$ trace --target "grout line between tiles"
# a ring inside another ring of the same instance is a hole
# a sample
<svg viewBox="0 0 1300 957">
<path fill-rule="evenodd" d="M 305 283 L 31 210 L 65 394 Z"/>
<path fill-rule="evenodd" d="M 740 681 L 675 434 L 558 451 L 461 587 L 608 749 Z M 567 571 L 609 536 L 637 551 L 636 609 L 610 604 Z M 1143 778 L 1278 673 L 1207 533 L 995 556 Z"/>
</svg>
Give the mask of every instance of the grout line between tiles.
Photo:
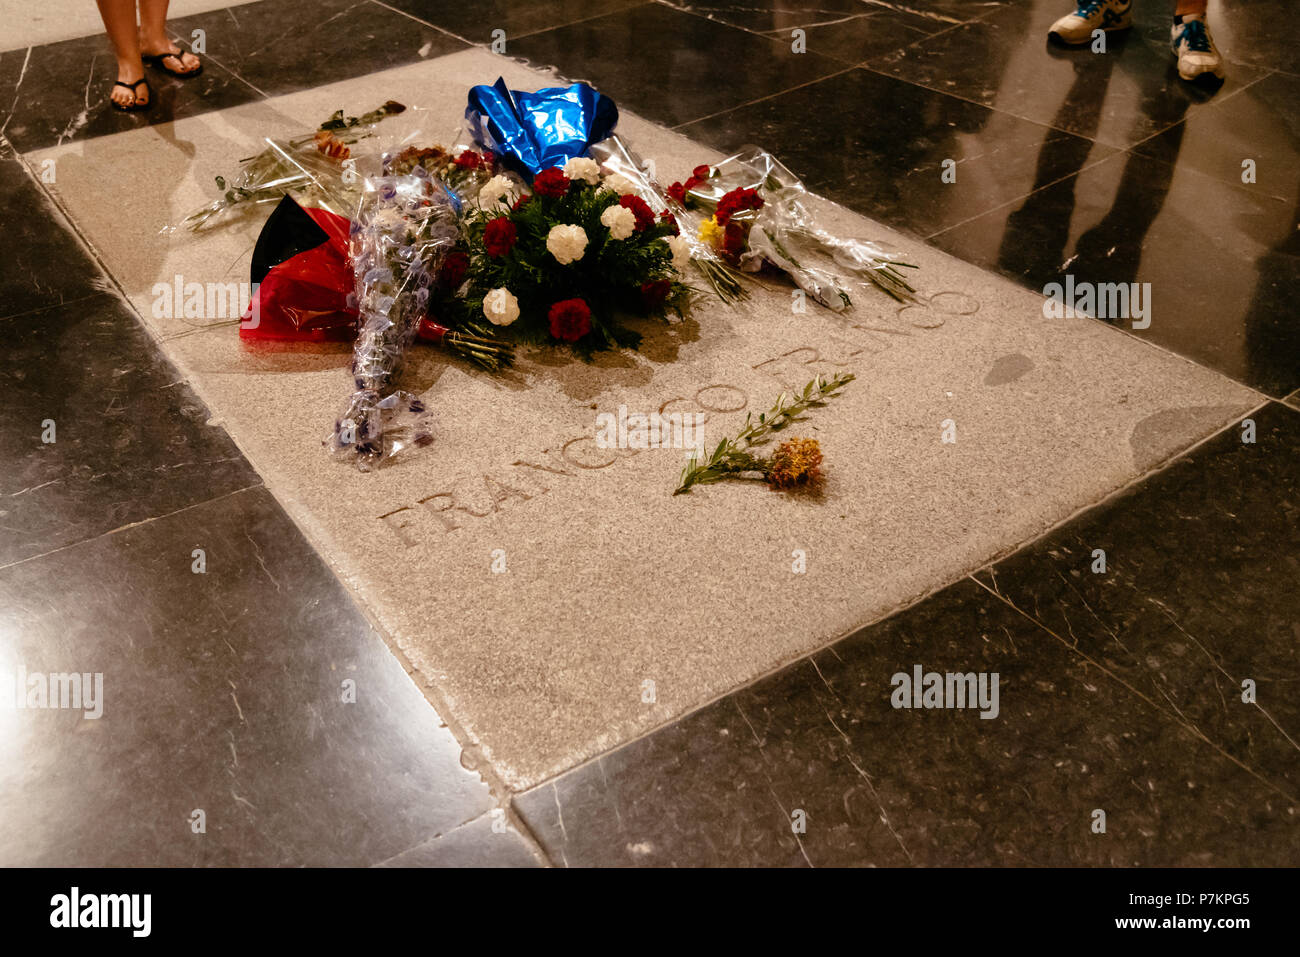
<svg viewBox="0 0 1300 957">
<path fill-rule="evenodd" d="M 1031 196 L 1091 170 L 1119 156 L 1126 155 L 1123 151 L 1117 151 L 1093 161 L 1087 162 L 1076 171 L 1063 175 L 1010 200 L 1004 202 L 921 237 L 929 246 L 935 238 L 1017 203 L 1022 203 Z M 1001 274 L 998 270 L 989 269 L 985 271 Z M 1091 140 L 1094 146 L 1101 145 Z"/>
<path fill-rule="evenodd" d="M 77 298 L 55 303 L 50 303 L 9 315 L 0 316 L 0 323 L 31 316 L 35 314 L 78 304 L 101 297 L 113 298 L 109 291 L 97 291 Z"/>
<path fill-rule="evenodd" d="M 139 527 L 253 490 L 266 487 L 261 481 L 161 514 L 125 524 L 116 528 L 50 550 L 45 552 L 0 565 L 0 572 L 112 536 L 124 531 Z"/>
<path fill-rule="evenodd" d="M 211 62 L 265 99 L 269 99 L 272 96 L 245 78 L 231 66 L 214 55 L 205 51 L 202 55 L 205 62 Z M 168 34 L 184 51 L 185 43 L 181 35 L 174 32 L 169 29 Z M 218 110 L 209 110 L 202 113 L 190 115 L 203 115 L 209 112 L 214 112 Z"/>
<path fill-rule="evenodd" d="M 514 35 L 513 39 L 521 39 L 527 37 L 532 37 L 549 31 L 587 22 L 605 17 L 623 13 L 636 7 L 648 5 L 649 0 L 643 0 L 643 2 L 593 15 L 580 17 L 562 24 L 555 24 L 520 34 Z"/>
<path fill-rule="evenodd" d="M 379 0 L 368 0 L 373 4 L 383 8 L 436 31 L 448 37 L 473 46 L 485 46 L 485 44 L 478 44 L 443 27 L 418 17 L 408 12 L 390 5 Z"/>
<path fill-rule="evenodd" d="M 547 868 L 555 866 L 527 825 L 507 806 L 500 808 L 491 808 L 443 831 L 437 833 L 369 866 L 376 867 L 385 865 L 410 852 L 434 843 L 491 816 L 495 810 L 504 809 L 508 820 L 515 829 L 539 864 Z"/>
</svg>

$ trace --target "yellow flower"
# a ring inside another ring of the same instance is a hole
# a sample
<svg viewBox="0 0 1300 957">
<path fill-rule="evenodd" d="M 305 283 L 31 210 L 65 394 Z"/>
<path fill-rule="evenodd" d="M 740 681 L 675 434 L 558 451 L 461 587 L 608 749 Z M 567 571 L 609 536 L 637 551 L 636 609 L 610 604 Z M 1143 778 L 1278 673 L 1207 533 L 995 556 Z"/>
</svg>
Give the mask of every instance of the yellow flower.
<svg viewBox="0 0 1300 957">
<path fill-rule="evenodd" d="M 699 231 L 699 239 L 716 249 L 721 249 L 726 231 L 717 222 L 716 217 L 712 217 L 702 222 Z"/>
<path fill-rule="evenodd" d="M 802 485 L 817 485 L 821 479 L 822 452 L 816 439 L 793 438 L 779 444 L 771 457 L 765 479 L 775 488 L 787 489 Z"/>
</svg>

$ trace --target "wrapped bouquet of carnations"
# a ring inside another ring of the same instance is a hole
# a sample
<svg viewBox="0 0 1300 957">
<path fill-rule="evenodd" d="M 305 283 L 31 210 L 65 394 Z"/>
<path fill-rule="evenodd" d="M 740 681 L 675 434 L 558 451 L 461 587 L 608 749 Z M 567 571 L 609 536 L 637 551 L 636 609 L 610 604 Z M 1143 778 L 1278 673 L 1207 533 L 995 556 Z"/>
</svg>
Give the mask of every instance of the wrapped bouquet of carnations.
<svg viewBox="0 0 1300 957">
<path fill-rule="evenodd" d="M 655 211 L 675 224 L 695 268 L 709 283 L 716 295 L 725 302 L 732 302 L 745 297 L 746 293 L 732 265 L 710 244 L 701 239 L 699 233 L 704 217 L 685 204 L 684 195 L 677 195 L 660 185 L 652 174 L 650 168 L 618 133 L 613 133 L 604 140 L 591 144 L 590 156 L 598 162 L 606 186 L 617 191 L 635 194 L 642 199 Z"/>
<path fill-rule="evenodd" d="M 716 164 L 697 167 L 685 183 L 673 183 L 667 190 L 677 200 L 690 208 L 710 210 L 713 214 L 700 222 L 698 237 L 726 259 L 746 271 L 756 271 L 766 263 L 785 272 L 815 300 L 833 311 L 843 311 L 852 304 L 850 291 L 854 286 L 871 285 L 904 303 L 913 300 L 915 291 L 900 269 L 917 267 L 896 259 L 870 241 L 838 236 L 823 227 L 814 211 L 814 198 L 801 181 L 771 154 L 757 146 L 749 146 Z M 840 272 L 816 264 L 818 259 L 830 259 Z"/>
</svg>

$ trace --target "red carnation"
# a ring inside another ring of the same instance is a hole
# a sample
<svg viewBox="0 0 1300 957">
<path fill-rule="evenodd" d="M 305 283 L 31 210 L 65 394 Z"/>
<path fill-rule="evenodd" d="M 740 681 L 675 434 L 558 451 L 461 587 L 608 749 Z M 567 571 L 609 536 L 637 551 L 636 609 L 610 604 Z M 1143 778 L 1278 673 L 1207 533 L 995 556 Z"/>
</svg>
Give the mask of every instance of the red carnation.
<svg viewBox="0 0 1300 957">
<path fill-rule="evenodd" d="M 743 210 L 753 209 L 758 210 L 764 205 L 764 201 L 753 189 L 739 187 L 724 195 L 719 201 L 715 215 L 718 224 L 725 227 L 733 215 Z"/>
<path fill-rule="evenodd" d="M 641 231 L 653 225 L 655 221 L 654 213 L 646 202 L 639 197 L 632 195 L 623 195 L 619 201 L 619 205 L 632 211 L 636 220 L 635 231 Z"/>
<path fill-rule="evenodd" d="M 583 299 L 575 298 L 554 303 L 550 308 L 548 314 L 551 335 L 556 339 L 569 342 L 575 342 L 591 331 L 590 309 Z"/>
<path fill-rule="evenodd" d="M 455 251 L 446 256 L 440 269 L 440 278 L 447 287 L 453 291 L 459 288 L 465 278 L 469 265 L 469 258 L 467 254 L 461 251 Z"/>
<path fill-rule="evenodd" d="M 503 257 L 514 247 L 517 237 L 517 231 L 514 223 L 503 215 L 492 220 L 486 225 L 483 239 L 485 248 L 488 254 L 494 257 Z"/>
<path fill-rule="evenodd" d="M 455 165 L 463 169 L 475 170 L 485 165 L 482 157 L 477 153 L 471 150 L 466 149 L 455 158 Z"/>
<path fill-rule="evenodd" d="M 563 196 L 569 188 L 570 181 L 559 168 L 552 168 L 543 171 L 536 176 L 533 182 L 533 190 L 535 194 L 556 197 Z"/>
<path fill-rule="evenodd" d="M 704 181 L 698 177 L 692 176 L 688 178 L 683 186 L 684 193 L 688 193 L 703 183 Z"/>
<path fill-rule="evenodd" d="M 675 182 L 666 188 L 666 192 L 669 197 L 679 203 L 684 205 L 686 201 L 686 187 L 680 182 Z"/>
<path fill-rule="evenodd" d="M 724 229 L 723 250 L 724 254 L 734 260 L 738 260 L 741 254 L 745 252 L 747 246 L 749 230 L 748 224 L 738 221 L 732 221 L 727 223 Z"/>
<path fill-rule="evenodd" d="M 512 205 L 512 211 L 517 211 L 532 199 L 532 194 L 528 193 L 520 195 Z"/>
<path fill-rule="evenodd" d="M 671 226 L 674 235 L 680 235 L 680 228 L 674 215 L 669 210 L 665 209 L 660 214 L 660 221 Z"/>
<path fill-rule="evenodd" d="M 644 282 L 640 287 L 642 301 L 647 310 L 655 311 L 661 308 L 671 290 L 672 283 L 668 278 Z"/>
<path fill-rule="evenodd" d="M 694 168 L 692 172 L 692 177 L 702 181 L 708 179 L 711 174 L 711 167 L 707 164 L 702 164 Z"/>
</svg>

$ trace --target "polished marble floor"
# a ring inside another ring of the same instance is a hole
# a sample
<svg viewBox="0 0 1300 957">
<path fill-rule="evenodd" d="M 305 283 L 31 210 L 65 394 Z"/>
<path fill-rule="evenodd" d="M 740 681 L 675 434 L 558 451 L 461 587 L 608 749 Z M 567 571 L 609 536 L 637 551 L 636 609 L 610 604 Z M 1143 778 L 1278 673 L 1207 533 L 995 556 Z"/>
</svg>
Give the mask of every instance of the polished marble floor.
<svg viewBox="0 0 1300 957">
<path fill-rule="evenodd" d="M 1284 865 L 1300 860 L 1300 711 L 1291 697 L 1300 665 L 1300 365 L 1300 66 L 1282 0 L 1217 0 L 1210 11 L 1229 77 L 1218 91 L 1182 84 L 1167 53 L 1168 3 L 1137 0 L 1135 27 L 1100 56 L 1045 43 L 1062 0 L 750 0 L 730 2 L 260 0 L 230 7 L 193 3 L 169 24 L 179 38 L 205 31 L 207 68 L 197 81 L 156 80 L 152 111 L 125 116 L 106 108 L 112 58 L 102 35 L 66 35 L 18 15 L 0 51 L 0 333 L 0 668 L 94 668 L 114 676 L 103 723 L 55 712 L 0 711 L 0 864 L 470 865 L 911 865 L 915 864 Z M 496 42 L 511 56 L 599 85 L 628 109 L 720 150 L 760 142 L 831 199 L 1036 291 L 1061 280 L 1151 283 L 1151 324 L 1123 330 L 1257 390 L 1249 437 L 1236 424 L 1017 552 L 710 705 L 519 795 L 476 768 L 371 622 L 149 335 L 24 158 L 34 152 L 275 97 Z M 891 677 L 915 667 L 998 672 L 1004 697 L 996 721 L 969 710 L 901 710 L 891 706 Z"/>
</svg>

